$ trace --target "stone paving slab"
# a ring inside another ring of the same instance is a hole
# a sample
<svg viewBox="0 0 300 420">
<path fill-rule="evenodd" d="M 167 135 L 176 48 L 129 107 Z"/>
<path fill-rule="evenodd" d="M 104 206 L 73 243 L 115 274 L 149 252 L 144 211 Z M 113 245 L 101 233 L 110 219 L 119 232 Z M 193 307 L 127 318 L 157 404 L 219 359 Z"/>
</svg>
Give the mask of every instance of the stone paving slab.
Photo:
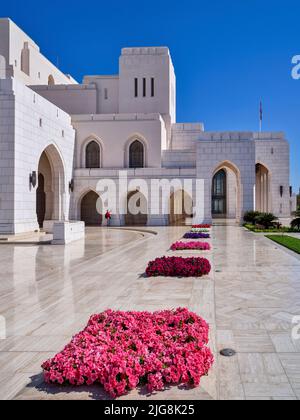
<svg viewBox="0 0 300 420">
<path fill-rule="evenodd" d="M 218 360 L 208 378 L 204 378 L 201 387 L 194 390 L 188 390 L 175 387 L 152 396 L 146 395 L 144 390 L 137 390 L 122 399 L 181 399 L 289 400 L 300 399 L 300 342 L 291 337 L 293 317 L 300 314 L 300 261 L 293 255 L 277 248 L 263 237 L 250 233 L 235 225 L 213 227 L 212 241 L 213 249 L 210 253 L 201 252 L 196 255 L 208 256 L 212 263 L 213 269 L 211 275 L 201 279 L 168 279 L 164 278 L 146 279 L 144 273 L 148 261 L 159 256 L 171 255 L 170 244 L 181 238 L 187 227 L 157 228 L 158 236 L 117 231 L 109 235 L 107 229 L 102 233 L 92 231 L 85 244 L 72 244 L 71 248 L 43 247 L 1 247 L 0 302 L 1 313 L 5 315 L 8 327 L 8 339 L 0 342 L 0 399 L 108 399 L 100 386 L 76 389 L 65 387 L 46 386 L 41 375 L 40 363 L 62 349 L 72 336 L 84 328 L 90 315 L 108 308 L 124 310 L 155 310 L 186 306 L 205 318 L 211 325 L 210 344 Z M 237 356 L 228 359 L 218 356 L 218 351 L 229 346 L 237 351 Z"/>
</svg>

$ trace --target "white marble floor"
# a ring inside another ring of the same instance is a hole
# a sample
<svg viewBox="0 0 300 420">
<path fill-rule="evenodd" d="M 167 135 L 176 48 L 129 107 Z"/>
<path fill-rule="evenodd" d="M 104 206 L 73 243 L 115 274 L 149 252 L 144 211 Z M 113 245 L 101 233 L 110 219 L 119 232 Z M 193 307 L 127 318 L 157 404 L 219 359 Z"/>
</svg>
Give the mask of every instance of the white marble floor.
<svg viewBox="0 0 300 420">
<path fill-rule="evenodd" d="M 300 261 L 282 250 L 273 243 L 235 226 L 216 226 L 213 230 L 213 252 L 196 254 L 208 256 L 214 266 L 211 275 L 201 279 L 147 279 L 143 277 L 147 262 L 155 257 L 171 254 L 168 247 L 188 229 L 183 227 L 158 228 L 156 235 L 117 230 L 97 229 L 88 230 L 86 241 L 78 242 L 67 247 L 56 246 L 10 245 L 0 247 L 1 272 L 0 277 L 0 315 L 5 316 L 7 328 L 7 340 L 0 340 L 0 399 L 82 399 L 107 398 L 100 387 L 73 389 L 75 388 L 47 386 L 43 383 L 40 366 L 43 361 L 62 349 L 72 336 L 84 327 L 90 315 L 107 309 L 134 310 L 153 310 L 186 306 L 204 317 L 211 324 L 211 347 L 216 355 L 221 348 L 232 347 L 238 352 L 236 357 L 229 359 L 218 357 L 214 368 L 198 389 L 188 390 L 174 388 L 150 397 L 138 391 L 131 393 L 126 399 L 144 398 L 167 399 L 222 399 L 273 398 L 294 399 L 300 397 L 300 343 L 291 339 L 292 317 L 300 313 Z M 184 251 L 183 255 L 192 255 Z"/>
</svg>

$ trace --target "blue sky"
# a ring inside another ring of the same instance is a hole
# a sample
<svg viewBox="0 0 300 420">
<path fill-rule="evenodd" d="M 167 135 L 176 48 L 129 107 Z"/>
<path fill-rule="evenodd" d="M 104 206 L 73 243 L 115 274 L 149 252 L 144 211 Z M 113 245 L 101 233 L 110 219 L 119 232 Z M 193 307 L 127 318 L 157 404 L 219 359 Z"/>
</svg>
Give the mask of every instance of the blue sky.
<svg viewBox="0 0 300 420">
<path fill-rule="evenodd" d="M 200 1 L 193 0 L 184 2 L 164 0 L 141 1 L 133 0 L 111 2 L 91 0 L 84 2 L 53 0 L 46 2 L 34 0 L 2 2 L 0 13 L 2 17 L 10 17 L 34 39 L 47 57 L 56 63 L 58 56 L 61 69 L 67 73 L 71 73 L 79 82 L 85 74 L 114 74 L 118 72 L 118 58 L 121 47 L 140 46 L 168 46 L 171 50 L 177 76 L 178 122 L 204 122 L 206 130 L 257 130 L 259 123 L 259 100 L 263 99 L 264 115 L 263 130 L 284 130 L 291 145 L 291 159 L 292 185 L 298 190 L 300 185 L 300 82 L 291 78 L 291 58 L 300 53 L 300 36 L 299 27 L 300 1 L 255 0 L 231 1 L 222 0 Z"/>
</svg>

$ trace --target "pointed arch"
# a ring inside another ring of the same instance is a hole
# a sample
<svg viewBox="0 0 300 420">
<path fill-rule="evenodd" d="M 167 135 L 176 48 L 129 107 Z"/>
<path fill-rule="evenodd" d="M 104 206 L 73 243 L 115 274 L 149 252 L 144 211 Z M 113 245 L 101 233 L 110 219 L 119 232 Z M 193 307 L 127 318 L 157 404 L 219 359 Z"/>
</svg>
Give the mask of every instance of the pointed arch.
<svg viewBox="0 0 300 420">
<path fill-rule="evenodd" d="M 99 169 L 103 167 L 103 156 L 104 146 L 102 140 L 97 136 L 93 134 L 91 134 L 83 141 L 80 154 L 81 156 L 81 160 L 80 165 L 82 168 L 95 169 Z M 92 154 L 94 153 L 94 165 L 90 166 L 88 166 L 88 153 L 89 151 L 88 146 L 92 146 L 94 150 L 94 152 L 92 150 Z"/>
<path fill-rule="evenodd" d="M 140 168 L 146 168 L 148 163 L 148 145 L 146 139 L 142 135 L 138 134 L 133 134 L 127 141 L 125 146 L 124 155 L 124 167 L 127 168 L 137 169 Z"/>
<path fill-rule="evenodd" d="M 85 167 L 88 169 L 96 169 L 100 168 L 100 147 L 96 141 L 92 140 L 87 144 L 86 148 L 86 152 L 85 154 L 86 158 Z"/>
<path fill-rule="evenodd" d="M 93 189 L 89 189 L 82 194 L 79 201 L 80 211 L 80 220 L 85 222 L 86 226 L 101 226 L 103 222 L 103 217 L 102 212 L 100 208 L 98 208 L 102 206 L 102 202 L 100 203 L 101 199 L 98 193 L 96 193 Z"/>
<path fill-rule="evenodd" d="M 255 210 L 258 211 L 267 213 L 271 212 L 272 205 L 271 188 L 271 179 L 272 175 L 267 165 L 259 161 L 256 164 L 256 171 L 255 194 Z"/>
<path fill-rule="evenodd" d="M 57 147 L 52 142 L 45 149 L 41 151 L 38 163 L 38 175 L 39 183 L 36 198 L 36 206 L 37 218 L 40 226 L 42 227 L 45 220 L 65 220 L 67 217 L 65 206 L 65 193 L 66 189 L 65 166 L 63 159 Z"/>
<path fill-rule="evenodd" d="M 138 140 L 134 140 L 131 144 L 129 148 L 129 167 L 132 168 L 144 168 L 144 148 L 143 143 Z"/>
<path fill-rule="evenodd" d="M 138 190 L 128 192 L 127 197 L 127 212 L 125 216 L 125 226 L 147 226 L 148 220 L 148 203 L 147 199 L 143 193 Z M 141 210 L 136 215 L 131 212 L 132 206 L 136 211 L 136 208 Z"/>
<path fill-rule="evenodd" d="M 211 175 L 211 183 L 212 217 L 216 217 L 235 218 L 239 223 L 242 219 L 242 198 L 243 196 L 240 171 L 237 165 L 230 161 L 226 160 L 217 165 Z M 221 190 L 216 191 L 220 186 Z M 219 184 L 222 180 L 223 185 Z M 214 184 L 216 181 L 219 185 Z M 218 197 L 219 194 L 214 194 L 219 192 L 220 196 Z M 213 189 L 215 185 L 216 190 Z M 224 213 L 222 215 L 222 209 Z"/>
</svg>

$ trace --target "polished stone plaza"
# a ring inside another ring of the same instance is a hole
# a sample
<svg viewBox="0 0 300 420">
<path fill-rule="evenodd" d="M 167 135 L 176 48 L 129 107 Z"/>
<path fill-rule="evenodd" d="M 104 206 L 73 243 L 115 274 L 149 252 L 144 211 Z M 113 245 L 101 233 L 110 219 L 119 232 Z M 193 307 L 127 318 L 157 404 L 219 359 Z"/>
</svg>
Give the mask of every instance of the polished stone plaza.
<svg viewBox="0 0 300 420">
<path fill-rule="evenodd" d="M 108 308 L 124 310 L 154 310 L 187 307 L 205 318 L 211 325 L 211 347 L 217 359 L 215 365 L 208 378 L 204 378 L 200 388 L 188 390 L 175 387 L 149 397 L 141 390 L 134 391 L 124 399 L 296 399 L 300 397 L 300 342 L 292 339 L 293 317 L 300 314 L 300 259 L 259 235 L 254 234 L 234 225 L 220 226 L 213 227 L 211 242 L 214 249 L 210 252 L 169 252 L 169 246 L 187 231 L 186 227 L 155 228 L 155 232 L 148 230 L 141 232 L 117 229 L 88 229 L 85 241 L 76 242 L 66 247 L 20 243 L 0 245 L 1 272 L 0 277 L 0 315 L 6 318 L 7 338 L 0 341 L 0 399 L 92 399 L 107 398 L 100 386 L 76 388 L 48 386 L 43 383 L 40 364 L 62 349 L 72 336 L 84 328 L 91 314 L 100 312 Z M 208 256 L 213 266 L 211 274 L 203 279 L 176 279 L 162 278 L 146 279 L 144 273 L 148 260 L 170 254 L 189 256 L 194 255 Z M 238 355 L 230 359 L 219 357 L 217 352 L 226 347 L 234 348 Z"/>
</svg>

